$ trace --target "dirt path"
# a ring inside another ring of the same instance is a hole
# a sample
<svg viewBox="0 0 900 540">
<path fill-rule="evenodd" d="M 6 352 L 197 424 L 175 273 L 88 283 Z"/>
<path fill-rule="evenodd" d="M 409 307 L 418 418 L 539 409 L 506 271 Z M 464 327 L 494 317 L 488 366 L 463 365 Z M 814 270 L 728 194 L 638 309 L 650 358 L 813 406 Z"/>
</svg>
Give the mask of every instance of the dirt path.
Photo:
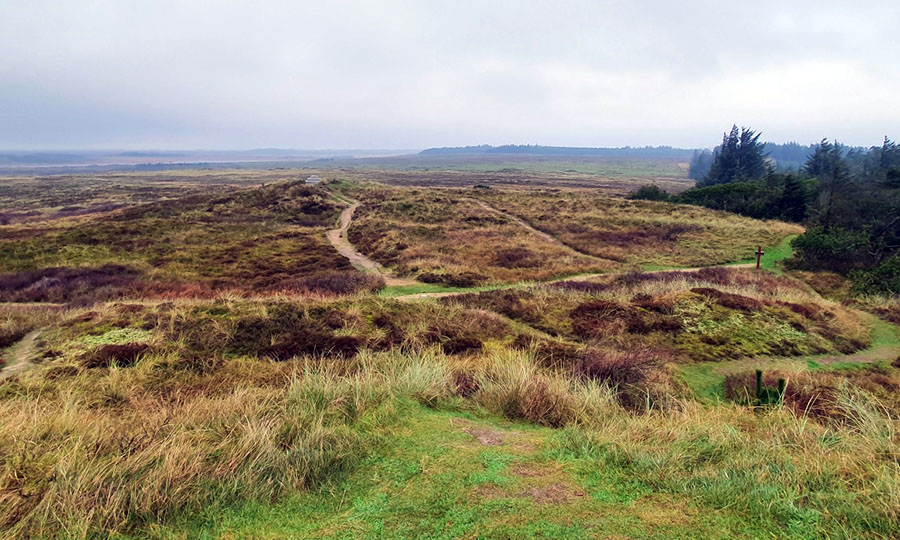
<svg viewBox="0 0 900 540">
<path fill-rule="evenodd" d="M 365 273 L 380 275 L 388 286 L 422 285 L 418 280 L 395 277 L 390 270 L 356 250 L 347 237 L 347 232 L 352 222 L 354 212 L 362 204 L 358 201 L 342 195 L 332 193 L 338 201 L 348 205 L 340 214 L 340 224 L 338 228 L 327 231 L 326 237 L 339 253 L 350 261 L 353 266 Z M 577 255 L 603 261 L 607 260 L 576 249 L 550 234 L 537 229 L 523 219 L 496 208 L 483 201 L 473 198 L 466 198 L 465 200 L 475 203 L 487 211 L 504 217 L 553 244 L 561 247 Z M 425 292 L 392 297 L 400 301 L 410 301 L 429 298 L 438 298 L 468 294 L 477 290 L 447 292 Z M 553 279 L 542 283 L 553 283 L 565 281 L 585 281 L 604 276 L 622 275 L 629 272 L 619 272 L 615 273 L 592 273 Z M 693 267 L 661 270 L 655 272 L 690 272 L 699 270 L 704 267 Z M 733 268 L 741 268 L 752 267 L 752 264 L 728 265 Z M 514 288 L 523 286 L 523 284 L 512 284 L 501 288 Z"/>
<path fill-rule="evenodd" d="M 610 262 L 609 259 L 604 259 L 578 249 L 564 242 L 558 238 L 546 232 L 539 230 L 523 219 L 517 216 L 496 208 L 481 200 L 472 198 L 466 198 L 465 200 L 476 203 L 482 208 L 492 213 L 502 216 L 523 228 L 537 235 L 543 239 L 549 242 L 565 249 L 576 255 L 606 262 Z"/>
<path fill-rule="evenodd" d="M 338 228 L 327 231 L 326 236 L 328 240 L 340 254 L 349 260 L 353 266 L 365 273 L 380 275 L 385 281 L 385 285 L 392 286 L 412 285 L 418 283 L 414 280 L 395 277 L 388 269 L 356 250 L 347 237 L 347 232 L 352 221 L 353 214 L 361 202 L 351 199 L 338 198 L 350 205 L 340 213 L 340 224 Z"/>
<path fill-rule="evenodd" d="M 12 346 L 8 349 L 9 360 L 0 372 L 0 380 L 7 378 L 27 370 L 31 365 L 29 361 L 34 354 L 35 347 L 34 344 L 36 339 L 40 333 L 38 329 L 27 334 L 17 343 Z"/>
</svg>

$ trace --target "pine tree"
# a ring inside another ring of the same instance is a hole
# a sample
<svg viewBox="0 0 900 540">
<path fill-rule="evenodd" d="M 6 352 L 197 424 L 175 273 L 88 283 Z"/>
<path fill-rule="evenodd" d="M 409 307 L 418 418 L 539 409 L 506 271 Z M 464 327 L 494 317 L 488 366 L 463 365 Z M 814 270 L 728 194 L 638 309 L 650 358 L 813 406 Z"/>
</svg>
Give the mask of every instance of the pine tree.
<svg viewBox="0 0 900 540">
<path fill-rule="evenodd" d="M 766 175 L 767 169 L 764 152 L 764 145 L 758 141 L 761 135 L 748 128 L 739 129 L 734 125 L 729 134 L 723 134 L 722 146 L 716 150 L 710 170 L 706 177 L 697 185 L 706 186 L 724 183 L 739 182 L 759 180 Z"/>
<path fill-rule="evenodd" d="M 819 194 L 815 216 L 817 224 L 827 228 L 844 224 L 853 219 L 853 205 L 849 202 L 853 199 L 852 188 L 852 180 L 848 164 L 843 157 L 843 146 L 837 143 L 832 144 L 824 138 L 817 147 L 804 166 L 804 172 L 818 181 L 818 190 Z"/>
<path fill-rule="evenodd" d="M 784 179 L 784 184 L 783 191 L 778 203 L 783 219 L 794 222 L 802 222 L 807 217 L 810 192 L 805 182 L 799 177 L 793 174 L 789 174 Z"/>
<path fill-rule="evenodd" d="M 706 177 L 709 172 L 713 159 L 713 154 L 708 150 L 695 150 L 690 163 L 689 174 L 689 178 L 699 181 Z"/>
</svg>

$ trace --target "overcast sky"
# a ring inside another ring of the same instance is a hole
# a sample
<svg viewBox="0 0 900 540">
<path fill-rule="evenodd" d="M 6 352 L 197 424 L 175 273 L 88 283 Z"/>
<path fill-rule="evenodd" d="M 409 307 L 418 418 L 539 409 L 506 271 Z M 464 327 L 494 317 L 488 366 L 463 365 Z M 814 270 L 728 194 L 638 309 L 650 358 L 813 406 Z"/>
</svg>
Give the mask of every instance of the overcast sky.
<svg viewBox="0 0 900 540">
<path fill-rule="evenodd" d="M 849 2 L 759 1 L 437 1 L 237 1 L 151 0 L 78 1 L 0 0 L 0 149 L 108 148 L 225 149 L 269 147 L 296 148 L 419 148 L 450 145 L 521 143 L 590 146 L 657 145 L 713 147 L 733 122 L 763 131 L 765 140 L 811 142 L 828 136 L 853 145 L 877 145 L 885 134 L 900 139 L 900 8 L 898 0 Z"/>
</svg>

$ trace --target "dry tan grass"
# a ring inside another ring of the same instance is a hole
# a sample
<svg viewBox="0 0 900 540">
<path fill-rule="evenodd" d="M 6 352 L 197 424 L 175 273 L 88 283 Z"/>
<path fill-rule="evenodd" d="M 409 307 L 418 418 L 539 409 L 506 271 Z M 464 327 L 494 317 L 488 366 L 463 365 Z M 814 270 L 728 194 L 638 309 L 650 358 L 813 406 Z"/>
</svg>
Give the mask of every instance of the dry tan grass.
<svg viewBox="0 0 900 540">
<path fill-rule="evenodd" d="M 451 285 L 466 285 L 462 281 L 452 282 L 454 276 L 468 276 L 468 285 L 514 282 L 524 280 L 543 280 L 576 273 L 608 271 L 616 267 L 615 263 L 579 254 L 546 239 L 504 217 L 483 208 L 473 201 L 440 190 L 387 188 L 368 185 L 353 192 L 362 203 L 349 230 L 349 240 L 362 252 L 384 265 L 395 269 L 398 273 L 414 277 L 429 274 L 448 277 L 444 282 Z"/>
<path fill-rule="evenodd" d="M 708 266 L 750 258 L 757 245 L 775 245 L 788 235 L 803 232 L 801 227 L 780 222 L 755 220 L 727 213 L 692 206 L 614 198 L 589 190 L 492 190 L 473 193 L 479 198 L 505 211 L 524 219 L 540 230 L 550 233 L 572 247 L 595 256 L 616 260 L 628 265 L 655 266 Z"/>
</svg>

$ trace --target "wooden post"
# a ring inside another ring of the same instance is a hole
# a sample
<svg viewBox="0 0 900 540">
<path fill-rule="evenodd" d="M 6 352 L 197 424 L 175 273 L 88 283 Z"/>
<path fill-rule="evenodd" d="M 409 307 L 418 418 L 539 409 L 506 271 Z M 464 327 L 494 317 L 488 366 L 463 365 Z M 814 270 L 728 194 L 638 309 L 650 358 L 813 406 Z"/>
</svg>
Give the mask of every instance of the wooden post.
<svg viewBox="0 0 900 540">
<path fill-rule="evenodd" d="M 756 253 L 756 269 L 760 269 L 761 263 L 761 256 L 765 254 L 765 252 L 761 249 L 761 245 L 758 245 L 758 247 Z"/>
<path fill-rule="evenodd" d="M 761 401 L 763 392 L 763 374 L 762 370 L 757 369 L 756 372 L 756 395 L 757 401 Z"/>
</svg>

